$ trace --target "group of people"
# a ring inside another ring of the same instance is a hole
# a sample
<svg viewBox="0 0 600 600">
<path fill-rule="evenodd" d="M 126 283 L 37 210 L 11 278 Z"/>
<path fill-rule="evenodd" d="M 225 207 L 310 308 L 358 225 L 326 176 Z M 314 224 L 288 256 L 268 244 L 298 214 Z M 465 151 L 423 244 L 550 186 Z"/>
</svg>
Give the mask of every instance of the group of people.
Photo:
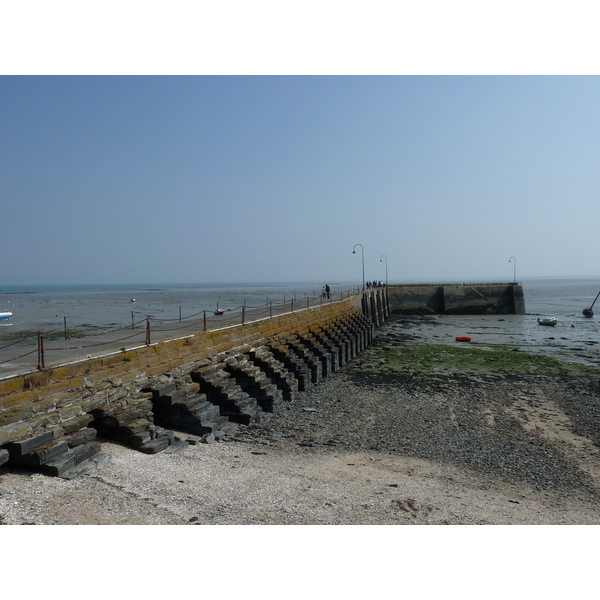
<svg viewBox="0 0 600 600">
<path fill-rule="evenodd" d="M 373 281 L 371 282 L 366 282 L 366 289 L 385 287 L 385 283 L 381 281 Z M 322 299 L 330 299 L 330 295 L 331 291 L 330 286 L 327 284 L 322 286 Z"/>
</svg>

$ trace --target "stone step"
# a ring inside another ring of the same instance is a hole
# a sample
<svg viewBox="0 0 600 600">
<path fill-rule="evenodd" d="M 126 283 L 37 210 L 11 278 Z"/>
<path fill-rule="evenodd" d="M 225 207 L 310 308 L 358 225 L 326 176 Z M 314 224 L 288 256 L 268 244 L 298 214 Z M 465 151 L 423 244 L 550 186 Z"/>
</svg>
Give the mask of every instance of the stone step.
<svg viewBox="0 0 600 600">
<path fill-rule="evenodd" d="M 162 436 L 155 439 L 149 441 L 143 444 L 137 448 L 139 451 L 148 454 L 155 454 L 164 450 L 171 445 L 171 439 L 166 436 Z"/>
<path fill-rule="evenodd" d="M 70 449 L 66 441 L 60 441 L 58 442 L 53 442 L 41 447 L 30 453 L 18 457 L 14 457 L 11 461 L 12 463 L 25 466 L 36 467 L 49 463 L 66 453 Z"/>
<path fill-rule="evenodd" d="M 148 415 L 148 413 L 152 412 L 152 404 L 151 400 L 147 400 L 124 411 L 117 413 L 115 417 L 119 425 L 128 425 L 133 422 Z"/>
<path fill-rule="evenodd" d="M 198 393 L 187 397 L 183 400 L 174 404 L 173 403 L 173 408 L 179 410 L 193 410 L 199 406 L 204 404 L 207 400 L 206 394 L 202 393 Z"/>
<path fill-rule="evenodd" d="M 182 451 L 190 445 L 187 441 L 183 440 L 176 440 L 169 445 L 164 451 L 165 454 L 173 454 Z"/>
<path fill-rule="evenodd" d="M 176 386 L 175 382 L 169 382 L 157 385 L 152 387 L 153 388 L 148 388 L 148 391 L 151 391 L 154 399 L 170 394 L 176 391 Z"/>
<path fill-rule="evenodd" d="M 101 452 L 97 454 L 64 472 L 59 476 L 64 479 L 72 479 L 79 476 L 93 471 L 110 463 L 110 455 Z"/>
<path fill-rule="evenodd" d="M 194 408 L 190 413 L 194 417 L 202 421 L 210 419 L 219 415 L 219 407 L 207 401 L 202 404 Z"/>
<path fill-rule="evenodd" d="M 50 443 L 54 440 L 54 435 L 52 431 L 48 431 L 26 439 L 9 443 L 4 446 L 9 453 L 12 459 L 21 457 L 32 452 L 37 449 Z"/>
<path fill-rule="evenodd" d="M 230 426 L 230 422 L 228 418 L 224 416 L 218 416 L 208 421 L 202 423 L 204 427 L 211 432 L 214 433 L 221 430 L 235 431 L 233 427 Z"/>
<path fill-rule="evenodd" d="M 65 440 L 71 448 L 93 441 L 97 435 L 97 431 L 93 428 L 89 427 L 85 427 L 71 435 L 65 438 Z"/>
<path fill-rule="evenodd" d="M 62 477 L 67 472 L 72 469 L 77 465 L 89 459 L 101 451 L 101 445 L 97 442 L 90 442 L 90 443 L 79 446 L 64 453 L 60 456 L 40 466 L 40 471 L 50 475 Z"/>
</svg>

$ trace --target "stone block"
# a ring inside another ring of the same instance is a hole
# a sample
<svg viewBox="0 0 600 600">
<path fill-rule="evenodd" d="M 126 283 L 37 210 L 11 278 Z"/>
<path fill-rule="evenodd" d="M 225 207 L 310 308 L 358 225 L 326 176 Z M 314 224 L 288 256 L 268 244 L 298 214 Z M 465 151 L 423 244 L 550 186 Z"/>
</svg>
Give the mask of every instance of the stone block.
<svg viewBox="0 0 600 600">
<path fill-rule="evenodd" d="M 53 442 L 39 448 L 32 452 L 19 457 L 13 457 L 11 461 L 16 464 L 35 467 L 51 462 L 64 454 L 68 451 L 68 446 L 66 442 L 63 441 L 59 442 Z"/>
<path fill-rule="evenodd" d="M 52 431 L 48 431 L 26 439 L 10 443 L 6 445 L 6 449 L 10 452 L 11 459 L 19 458 L 53 441 L 54 435 Z"/>
<path fill-rule="evenodd" d="M 150 441 L 144 444 L 137 449 L 144 453 L 150 454 L 154 454 L 166 449 L 170 444 L 170 440 L 167 436 L 163 436 Z"/>
<path fill-rule="evenodd" d="M 165 454 L 171 454 L 182 451 L 189 446 L 189 442 L 182 440 L 177 440 L 172 443 L 164 450 Z"/>
<path fill-rule="evenodd" d="M 24 437 L 30 434 L 32 430 L 31 426 L 29 423 L 21 421 L 0 427 L 0 445 L 2 445 Z"/>
<path fill-rule="evenodd" d="M 153 395 L 153 398 L 158 398 L 170 394 L 176 390 L 176 386 L 175 382 L 168 382 L 163 384 L 157 385 L 152 387 L 151 391 Z"/>
<path fill-rule="evenodd" d="M 110 455 L 101 452 L 63 472 L 59 477 L 66 479 L 72 479 L 76 477 L 93 471 L 110 463 Z"/>
<path fill-rule="evenodd" d="M 39 400 L 39 392 L 30 390 L 13 393 L 0 399 L 0 409 L 10 409 L 10 408 L 22 406 L 26 408 L 35 403 Z"/>
<path fill-rule="evenodd" d="M 78 446 L 68 451 L 75 456 L 75 464 L 79 464 L 97 454 L 101 451 L 101 444 L 95 440 L 91 442 Z"/>
<path fill-rule="evenodd" d="M 76 462 L 76 457 L 72 452 L 68 451 L 56 459 L 55 459 L 41 466 L 40 470 L 44 473 L 55 476 L 60 476 L 67 471 L 75 466 Z"/>
<path fill-rule="evenodd" d="M 95 429 L 87 427 L 84 427 L 70 436 L 66 438 L 67 445 L 72 448 L 88 443 L 95 440 L 97 433 Z"/>
<path fill-rule="evenodd" d="M 86 413 L 82 415 L 75 417 L 61 423 L 65 436 L 75 432 L 76 432 L 84 428 L 86 428 L 89 423 L 93 421 L 92 415 Z"/>
</svg>

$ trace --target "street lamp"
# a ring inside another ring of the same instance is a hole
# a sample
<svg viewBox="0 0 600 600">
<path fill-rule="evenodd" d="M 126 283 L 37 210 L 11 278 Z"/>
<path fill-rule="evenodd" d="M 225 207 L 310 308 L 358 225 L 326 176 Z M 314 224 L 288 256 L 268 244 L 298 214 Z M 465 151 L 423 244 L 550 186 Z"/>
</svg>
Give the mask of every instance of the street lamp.
<svg viewBox="0 0 600 600">
<path fill-rule="evenodd" d="M 386 284 L 386 288 L 388 285 L 388 280 L 387 261 L 387 257 L 386 255 L 382 255 L 380 259 L 380 262 L 383 262 L 383 258 L 385 258 L 385 268 L 386 276 L 385 280 Z"/>
<path fill-rule="evenodd" d="M 509 258 L 509 262 L 513 261 L 514 281 L 515 286 L 516 284 L 516 259 L 513 255 Z"/>
<path fill-rule="evenodd" d="M 362 286 L 364 291 L 365 285 L 364 264 L 364 249 L 362 245 L 360 244 L 355 244 L 354 248 L 352 253 L 355 254 L 356 253 L 355 249 L 358 245 L 359 246 L 361 247 L 362 261 Z"/>
</svg>

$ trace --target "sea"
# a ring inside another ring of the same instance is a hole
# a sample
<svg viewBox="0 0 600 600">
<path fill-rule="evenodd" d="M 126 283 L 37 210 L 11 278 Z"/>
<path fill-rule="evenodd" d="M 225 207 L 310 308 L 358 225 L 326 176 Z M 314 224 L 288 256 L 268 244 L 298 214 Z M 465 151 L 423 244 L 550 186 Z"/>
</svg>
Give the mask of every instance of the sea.
<svg viewBox="0 0 600 600">
<path fill-rule="evenodd" d="M 0 286 L 0 312 L 13 312 L 12 318 L 5 322 L 0 321 L 0 339 L 4 328 L 10 327 L 12 331 L 54 331 L 63 328 L 65 319 L 70 327 L 99 328 L 117 328 L 148 317 L 165 320 L 183 318 L 218 309 L 229 311 L 260 307 L 321 296 L 325 282 L 266 283 L 242 283 L 220 284 L 140 284 Z M 348 283 L 329 284 L 332 293 L 356 288 L 356 284 Z"/>
<path fill-rule="evenodd" d="M 65 316 L 73 325 L 83 324 L 104 327 L 131 323 L 131 314 L 158 318 L 171 319 L 217 309 L 235 310 L 245 306 L 249 308 L 320 296 L 324 282 L 287 282 L 283 283 L 179 284 L 44 285 L 0 286 L 0 311 L 10 311 L 14 316 L 4 326 L 26 330 L 42 330 L 62 327 Z M 527 315 L 555 316 L 561 319 L 579 319 L 582 315 L 582 310 L 591 306 L 600 290 L 600 277 L 541 277 L 522 280 Z M 354 281 L 329 284 L 333 293 L 351 289 L 357 285 Z M 600 315 L 600 302 L 596 308 Z"/>
<path fill-rule="evenodd" d="M 0 312 L 9 311 L 14 314 L 9 321 L 0 321 L 0 339 L 8 343 L 35 332 L 50 333 L 67 329 L 83 331 L 86 336 L 97 330 L 109 331 L 131 326 L 133 321 L 139 322 L 149 317 L 158 321 L 184 319 L 219 309 L 226 311 L 241 311 L 242 305 L 248 309 L 320 297 L 325 282 L 266 283 L 199 284 L 152 284 L 0 286 Z M 594 307 L 595 317 L 589 320 L 582 315 L 582 310 L 593 305 L 600 292 L 600 277 L 541 277 L 521 280 L 525 297 L 526 315 L 441 318 L 436 324 L 424 323 L 421 328 L 433 343 L 453 343 L 455 336 L 471 336 L 474 342 L 496 344 L 513 344 L 539 352 L 554 354 L 566 359 L 596 365 L 600 364 L 600 302 Z M 329 282 L 332 295 L 357 289 L 356 282 Z M 557 327 L 540 327 L 536 319 L 548 316 L 558 317 Z M 463 280 L 448 283 L 470 283 Z"/>
</svg>

